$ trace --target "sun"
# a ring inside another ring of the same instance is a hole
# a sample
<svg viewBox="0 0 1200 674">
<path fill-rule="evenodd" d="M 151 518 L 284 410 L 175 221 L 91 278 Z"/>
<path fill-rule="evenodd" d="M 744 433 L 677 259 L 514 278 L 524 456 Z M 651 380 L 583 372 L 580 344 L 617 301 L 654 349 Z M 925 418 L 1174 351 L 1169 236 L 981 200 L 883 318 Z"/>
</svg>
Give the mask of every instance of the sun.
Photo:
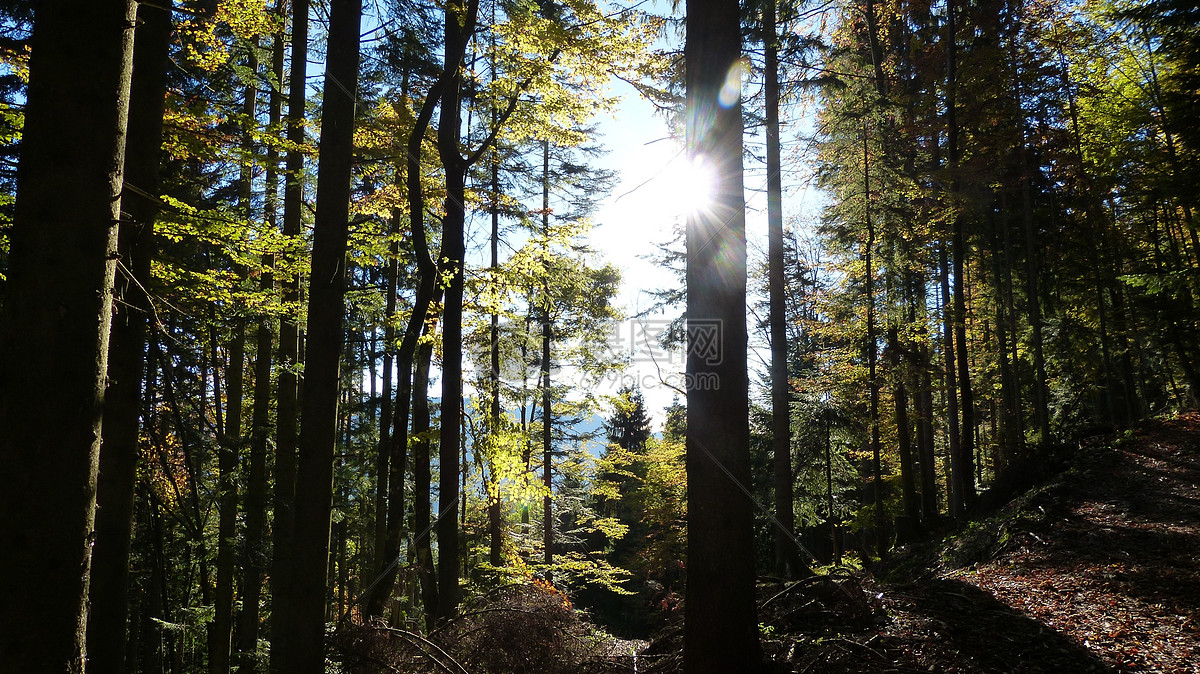
<svg viewBox="0 0 1200 674">
<path fill-rule="evenodd" d="M 716 184 L 716 177 L 712 167 L 702 156 L 690 158 L 681 152 L 665 166 L 653 182 L 653 187 L 666 207 L 676 216 L 685 217 L 702 211 L 710 206 Z"/>
</svg>

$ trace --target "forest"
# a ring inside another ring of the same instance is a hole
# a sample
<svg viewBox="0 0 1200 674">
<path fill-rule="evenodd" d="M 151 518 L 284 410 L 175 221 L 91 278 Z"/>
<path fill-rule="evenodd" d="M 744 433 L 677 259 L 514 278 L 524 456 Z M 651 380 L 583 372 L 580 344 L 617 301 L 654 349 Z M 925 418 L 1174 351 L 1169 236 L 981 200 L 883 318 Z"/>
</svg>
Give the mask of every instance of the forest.
<svg viewBox="0 0 1200 674">
<path fill-rule="evenodd" d="M 6 0 L 0 1 L 0 671 L 96 674 L 723 672 L 1196 672 L 1200 656 L 1200 201 L 1200 7 L 1183 0 Z M 688 204 L 671 222 L 605 222 L 627 166 L 606 158 L 651 119 L 692 172 L 669 197 Z M 613 335 L 650 319 L 662 326 L 649 349 L 676 359 L 681 371 L 606 388 L 636 365 Z M 598 242 L 597 231 L 668 230 L 662 241 L 626 245 L 664 275 L 640 279 Z M 650 307 L 628 305 L 628 288 L 653 297 Z M 647 119 L 624 118 L 628 98 Z"/>
</svg>

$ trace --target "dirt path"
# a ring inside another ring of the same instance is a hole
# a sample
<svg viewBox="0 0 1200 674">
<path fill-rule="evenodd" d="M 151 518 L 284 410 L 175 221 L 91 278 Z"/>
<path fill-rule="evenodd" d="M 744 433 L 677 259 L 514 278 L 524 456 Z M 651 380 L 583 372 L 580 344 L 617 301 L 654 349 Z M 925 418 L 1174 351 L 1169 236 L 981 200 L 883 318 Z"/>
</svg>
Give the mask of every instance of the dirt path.
<svg viewBox="0 0 1200 674">
<path fill-rule="evenodd" d="M 853 625 L 837 610 L 824 631 L 803 628 L 771 643 L 781 672 L 1043 672 L 1065 674 L 1092 672 L 1151 672 L 1200 674 L 1200 413 L 1191 413 L 1167 422 L 1153 422 L 1114 443 L 1110 436 L 1083 448 L 1072 469 L 1009 504 L 990 519 L 957 536 L 953 546 L 910 556 L 907 575 L 918 579 L 904 584 L 862 582 L 854 593 L 875 604 L 874 619 Z"/>
<path fill-rule="evenodd" d="M 1200 414 L 1192 413 L 1168 422 L 1153 424 L 1121 441 L 1117 450 L 1102 450 L 1064 484 L 1064 494 L 1044 521 L 1043 531 L 1031 530 L 1021 536 L 1016 548 L 996 559 L 948 577 L 986 591 L 1005 606 L 1035 620 L 1072 643 L 1081 646 L 1115 671 L 1200 672 Z"/>
</svg>

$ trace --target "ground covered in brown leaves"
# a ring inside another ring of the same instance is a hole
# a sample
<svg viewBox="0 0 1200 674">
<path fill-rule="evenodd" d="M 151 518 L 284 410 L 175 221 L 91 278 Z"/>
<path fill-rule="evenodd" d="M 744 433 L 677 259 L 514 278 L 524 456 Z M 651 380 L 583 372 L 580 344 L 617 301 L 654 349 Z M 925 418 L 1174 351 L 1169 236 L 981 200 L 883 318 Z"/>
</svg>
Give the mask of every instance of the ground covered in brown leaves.
<svg viewBox="0 0 1200 674">
<path fill-rule="evenodd" d="M 797 588 L 787 600 L 763 607 L 762 619 L 777 628 L 766 643 L 780 672 L 1141 672 L 1200 673 L 1200 414 L 1191 413 L 1166 421 L 1155 421 L 1127 434 L 1091 439 L 1071 460 L 1071 468 L 940 544 L 913 551 L 888 565 L 890 582 L 848 578 L 838 582 L 836 591 Z"/>
</svg>

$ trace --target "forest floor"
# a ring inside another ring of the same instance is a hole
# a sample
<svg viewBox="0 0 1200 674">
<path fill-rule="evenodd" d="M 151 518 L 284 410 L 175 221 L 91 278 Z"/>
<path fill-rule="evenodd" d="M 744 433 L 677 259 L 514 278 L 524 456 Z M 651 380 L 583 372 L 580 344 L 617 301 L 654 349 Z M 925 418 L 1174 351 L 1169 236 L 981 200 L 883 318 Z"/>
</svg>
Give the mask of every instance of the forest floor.
<svg viewBox="0 0 1200 674">
<path fill-rule="evenodd" d="M 1122 435 L 1097 437 L 1084 442 L 1068 461 L 1068 468 L 946 539 L 901 552 L 870 575 L 818 582 L 785 593 L 760 604 L 760 617 L 769 627 L 765 645 L 779 672 L 1142 672 L 1200 673 L 1200 413 L 1193 412 L 1167 420 L 1152 421 Z"/>
</svg>

